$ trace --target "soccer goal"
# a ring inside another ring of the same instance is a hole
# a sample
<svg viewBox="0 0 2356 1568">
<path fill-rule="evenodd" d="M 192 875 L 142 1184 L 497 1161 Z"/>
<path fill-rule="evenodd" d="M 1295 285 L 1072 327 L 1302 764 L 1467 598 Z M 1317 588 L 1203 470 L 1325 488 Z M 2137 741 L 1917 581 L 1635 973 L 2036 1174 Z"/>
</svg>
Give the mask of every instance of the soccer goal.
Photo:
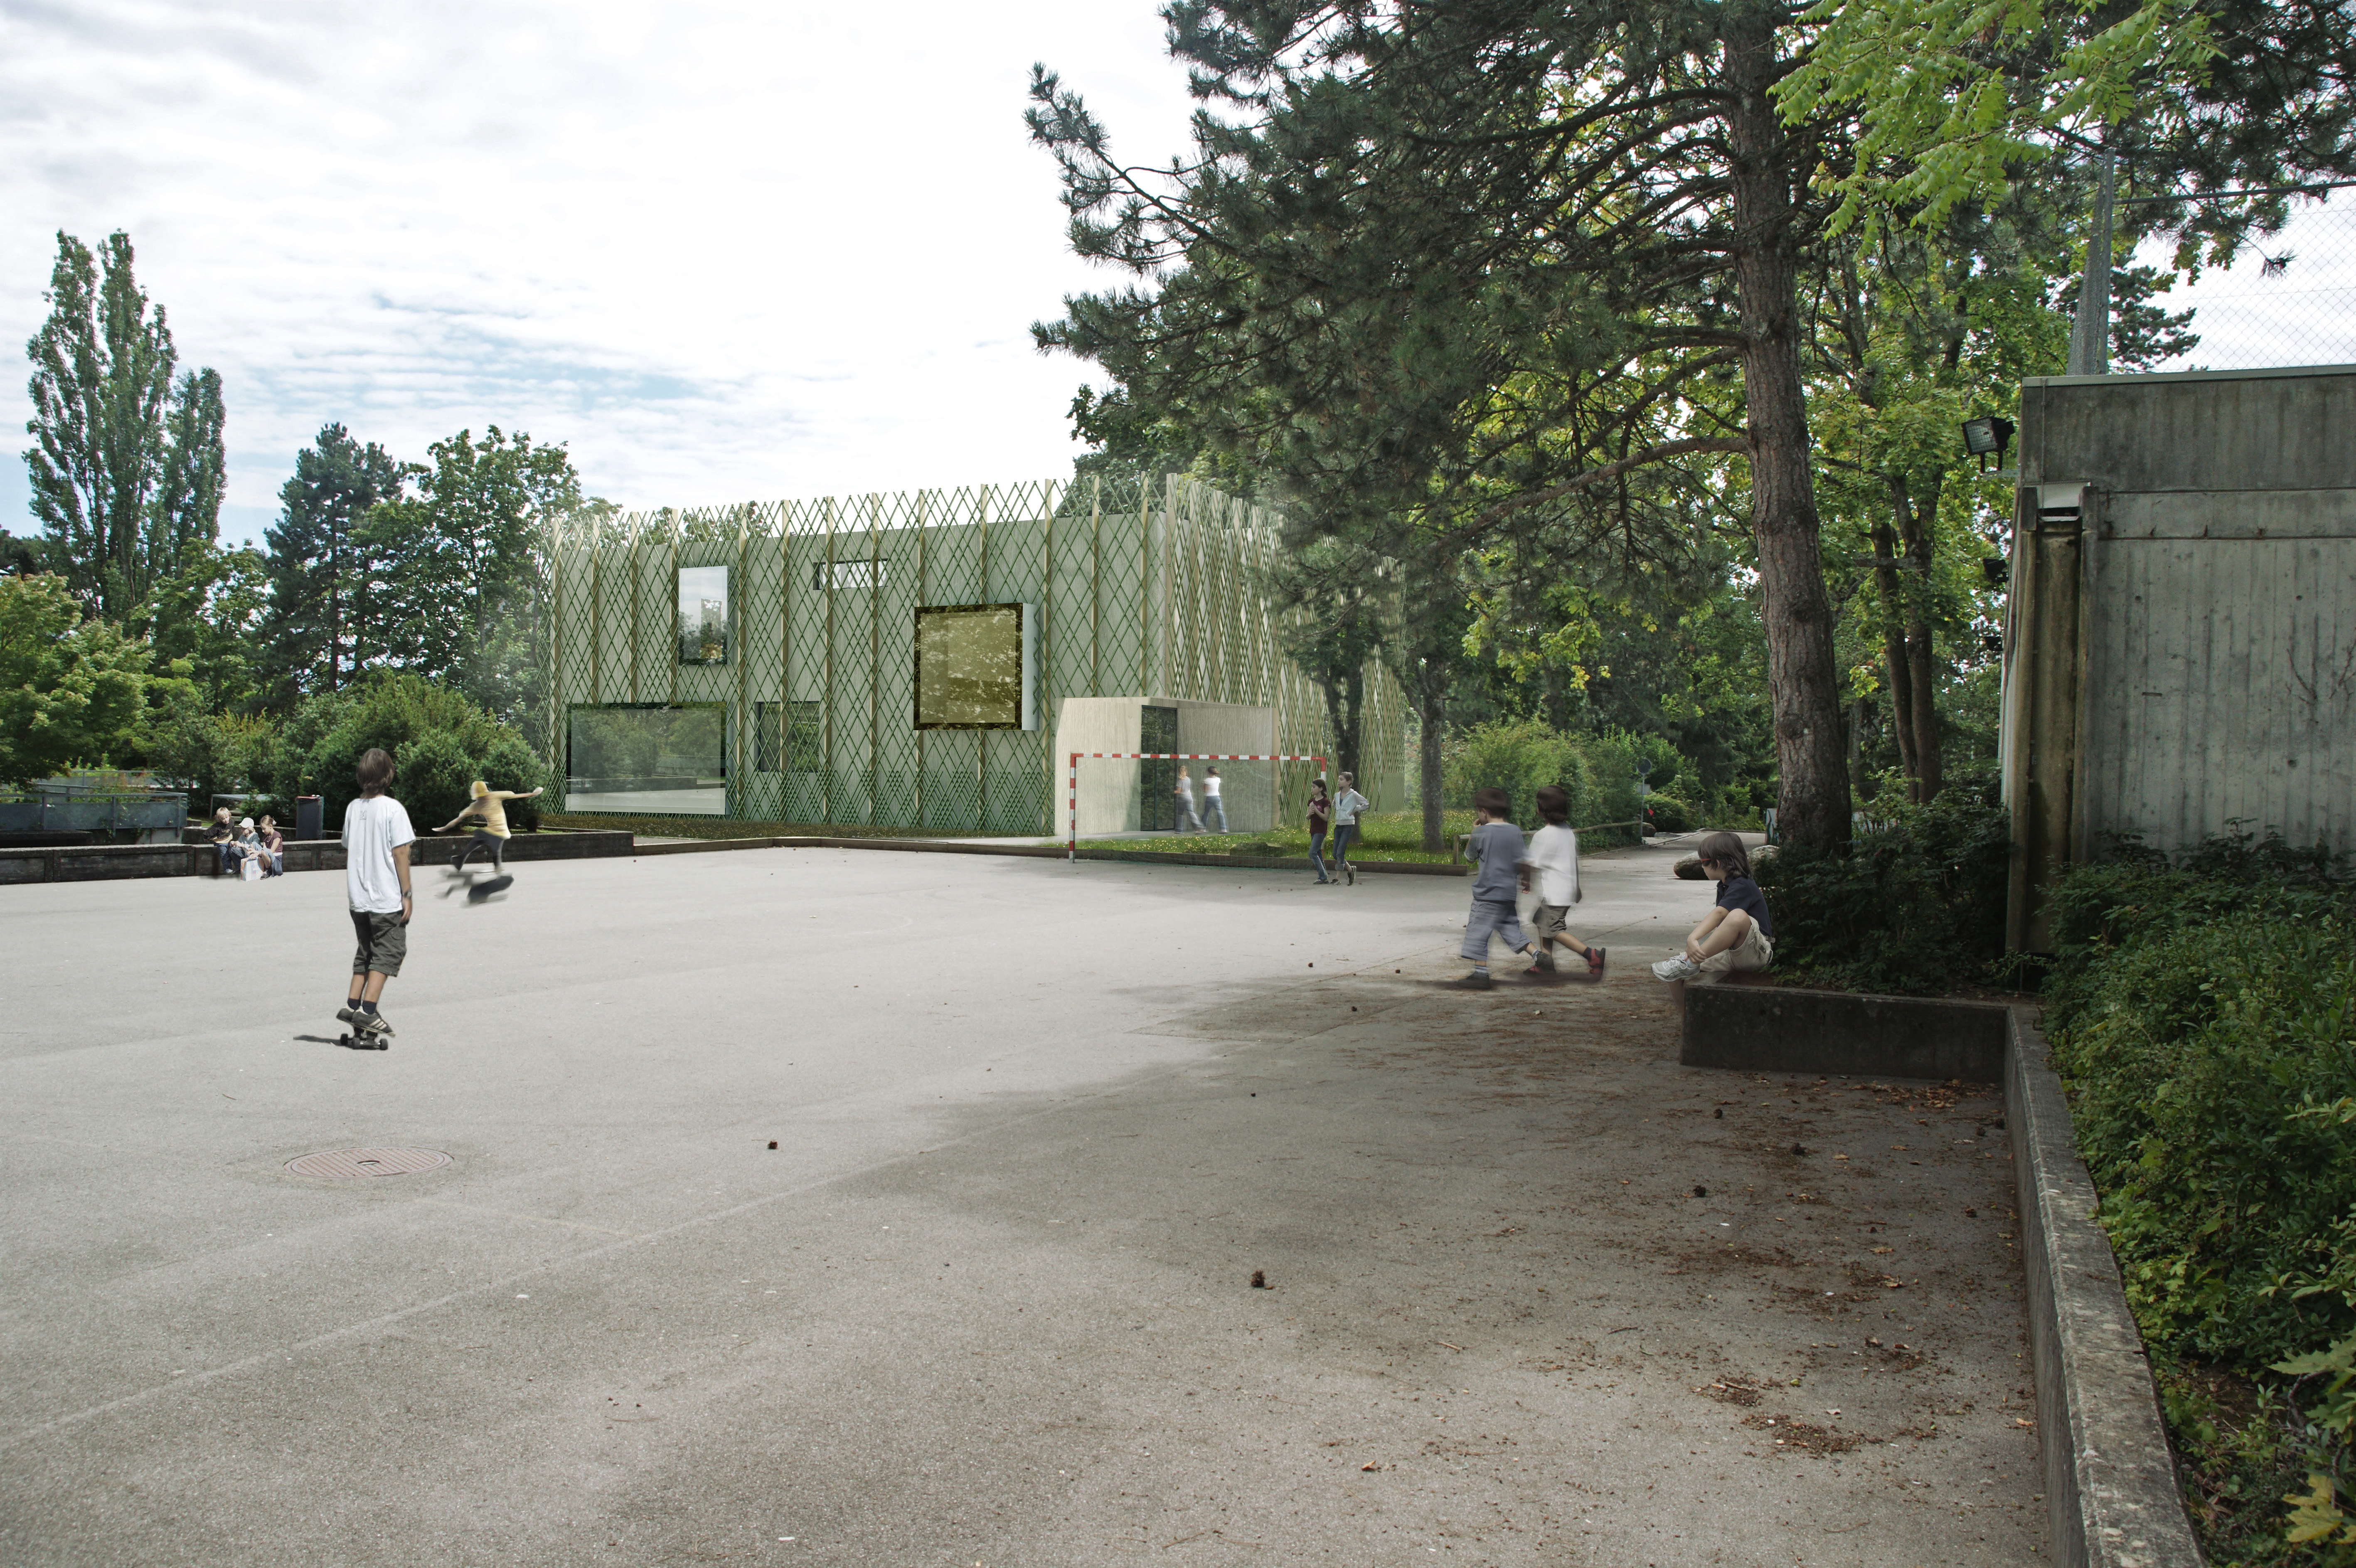
<svg viewBox="0 0 2356 1568">
<path fill-rule="evenodd" d="M 1115 812 L 1124 825 L 1133 818 L 1142 829 L 1197 827 L 1210 821 L 1210 769 L 1219 769 L 1217 822 L 1226 832 L 1266 832 L 1277 826 L 1280 764 L 1324 764 L 1325 757 L 1305 754 L 1110 753 L 1070 752 L 1067 783 L 1067 862 L 1076 861 L 1081 811 L 1081 765 L 1084 760 L 1132 765 L 1102 780 L 1104 800 L 1090 800 L 1093 811 Z M 1178 785 L 1181 765 L 1188 768 L 1183 800 Z"/>
</svg>

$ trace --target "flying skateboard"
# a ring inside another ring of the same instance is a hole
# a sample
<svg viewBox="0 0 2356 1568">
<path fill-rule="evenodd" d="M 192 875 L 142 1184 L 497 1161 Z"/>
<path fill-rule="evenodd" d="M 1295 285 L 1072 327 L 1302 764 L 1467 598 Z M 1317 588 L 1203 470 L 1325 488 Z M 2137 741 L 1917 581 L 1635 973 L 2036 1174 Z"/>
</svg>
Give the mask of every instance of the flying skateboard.
<svg viewBox="0 0 2356 1568">
<path fill-rule="evenodd" d="M 504 892 L 512 885 L 514 878 L 511 874 L 503 874 L 473 885 L 467 888 L 467 899 L 470 904 L 480 904 Z"/>
</svg>

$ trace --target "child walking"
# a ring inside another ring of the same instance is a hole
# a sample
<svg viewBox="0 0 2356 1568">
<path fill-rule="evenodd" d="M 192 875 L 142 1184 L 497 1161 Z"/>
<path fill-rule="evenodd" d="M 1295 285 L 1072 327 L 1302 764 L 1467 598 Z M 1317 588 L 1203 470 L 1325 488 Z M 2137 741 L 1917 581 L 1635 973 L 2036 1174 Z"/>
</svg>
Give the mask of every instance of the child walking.
<svg viewBox="0 0 2356 1568">
<path fill-rule="evenodd" d="M 1738 835 L 1721 831 L 1704 837 L 1697 852 L 1706 874 L 1720 882 L 1713 909 L 1687 934 L 1681 955 L 1651 965 L 1655 976 L 1667 983 L 1698 975 L 1763 970 L 1772 958 L 1772 923 L 1765 898 L 1752 877 L 1745 846 Z"/>
<path fill-rule="evenodd" d="M 1478 865 L 1462 952 L 1472 964 L 1470 973 L 1450 984 L 1460 989 L 1483 990 L 1493 988 L 1487 956 L 1493 933 L 1516 952 L 1536 952 L 1521 928 L 1515 905 L 1526 848 L 1519 829 L 1509 821 L 1509 798 L 1503 789 L 1487 786 L 1475 792 L 1474 827 L 1464 854 Z"/>
<path fill-rule="evenodd" d="M 1359 816 L 1371 806 L 1369 800 L 1355 789 L 1354 775 L 1348 772 L 1338 773 L 1339 794 L 1333 800 L 1333 837 L 1334 875 L 1345 883 L 1355 885 L 1355 868 L 1349 864 L 1347 856 L 1350 844 L 1359 832 Z"/>
<path fill-rule="evenodd" d="M 1310 856 L 1317 874 L 1315 885 L 1330 885 L 1333 879 L 1329 877 L 1323 851 L 1328 830 L 1332 807 L 1324 778 L 1319 777 L 1312 784 L 1307 806 L 1307 829 L 1310 845 Z"/>
<path fill-rule="evenodd" d="M 1557 941 L 1585 957 L 1590 977 L 1601 978 L 1607 950 L 1600 946 L 1590 947 L 1566 929 L 1569 908 L 1582 897 L 1579 876 L 1577 835 L 1568 824 L 1569 796 L 1559 786 L 1547 785 L 1537 789 L 1533 799 L 1545 823 L 1532 838 L 1524 872 L 1534 879 L 1539 901 L 1532 918 L 1536 946 L 1535 969 L 1552 972 L 1557 967 L 1549 948 Z"/>
<path fill-rule="evenodd" d="M 393 1031 L 378 1009 L 385 982 L 398 974 L 406 953 L 406 929 L 412 912 L 410 858 L 415 834 L 405 809 L 386 792 L 395 775 L 394 759 L 381 748 L 370 748 L 359 757 L 356 777 L 363 793 L 348 804 L 340 834 L 347 859 L 348 901 L 358 942 L 347 1003 L 337 1014 L 362 1045 L 386 1050 Z"/>
<path fill-rule="evenodd" d="M 471 782 L 471 800 L 455 817 L 434 831 L 445 832 L 471 816 L 477 819 L 468 844 L 451 867 L 452 878 L 464 877 L 466 865 L 478 848 L 486 851 L 495 879 L 504 875 L 503 853 L 511 833 L 503 811 L 506 800 L 535 799 L 542 790 L 538 788 L 528 793 L 489 789 L 484 780 Z"/>
</svg>

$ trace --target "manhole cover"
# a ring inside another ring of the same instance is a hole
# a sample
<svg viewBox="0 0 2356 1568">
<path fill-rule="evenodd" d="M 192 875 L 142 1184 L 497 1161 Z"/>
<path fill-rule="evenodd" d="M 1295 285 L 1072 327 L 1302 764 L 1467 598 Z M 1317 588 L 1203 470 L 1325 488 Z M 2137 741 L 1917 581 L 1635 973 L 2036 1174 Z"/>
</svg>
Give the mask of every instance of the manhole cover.
<svg viewBox="0 0 2356 1568">
<path fill-rule="evenodd" d="M 437 1151 L 412 1148 L 362 1148 L 311 1154 L 288 1162 L 286 1168 L 294 1173 L 316 1177 L 349 1178 L 414 1174 L 437 1168 L 451 1163 L 448 1155 Z"/>
</svg>

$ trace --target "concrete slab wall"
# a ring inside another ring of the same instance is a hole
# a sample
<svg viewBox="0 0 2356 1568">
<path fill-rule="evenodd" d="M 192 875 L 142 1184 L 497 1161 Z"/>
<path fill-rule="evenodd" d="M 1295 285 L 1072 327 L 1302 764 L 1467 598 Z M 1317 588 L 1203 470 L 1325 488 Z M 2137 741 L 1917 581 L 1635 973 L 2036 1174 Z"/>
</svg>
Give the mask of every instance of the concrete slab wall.
<svg viewBox="0 0 2356 1568">
<path fill-rule="evenodd" d="M 1140 749 L 1141 708 L 1148 699 L 1133 696 L 1066 698 L 1059 703 L 1055 733 L 1063 756 L 1056 760 L 1067 768 L 1069 752 L 1129 752 Z M 1137 762 L 1093 759 L 1083 761 L 1077 772 L 1078 832 L 1083 837 L 1138 830 L 1140 766 Z M 1055 832 L 1068 832 L 1069 820 L 1065 801 L 1059 794 Z"/>
<path fill-rule="evenodd" d="M 2003 779 L 2018 845 L 2009 937 L 2016 948 L 2046 949 L 2042 891 L 2063 864 L 2104 856 L 2115 834 L 2171 852 L 2241 824 L 2298 843 L 2356 849 L 2356 366 L 2289 371 L 2036 379 L 2022 385 L 2020 475 L 2008 622 Z"/>
</svg>

